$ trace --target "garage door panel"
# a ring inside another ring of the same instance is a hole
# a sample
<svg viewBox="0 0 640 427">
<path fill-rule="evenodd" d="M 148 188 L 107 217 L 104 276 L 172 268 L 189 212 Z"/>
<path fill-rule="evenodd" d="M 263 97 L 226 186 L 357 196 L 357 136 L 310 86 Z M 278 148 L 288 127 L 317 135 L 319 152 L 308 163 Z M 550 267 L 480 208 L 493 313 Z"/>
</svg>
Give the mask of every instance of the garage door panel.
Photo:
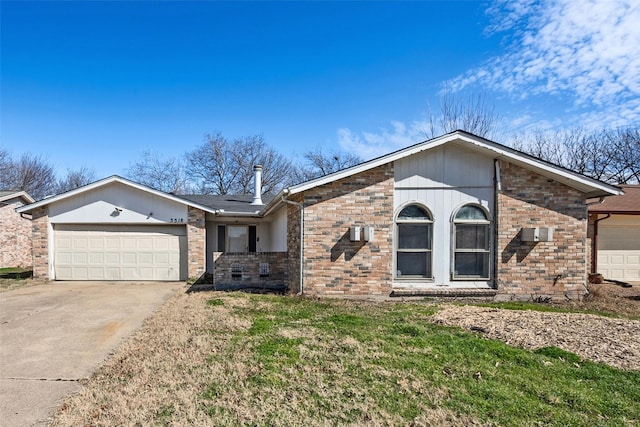
<svg viewBox="0 0 640 427">
<path fill-rule="evenodd" d="M 72 226 L 63 226 L 55 230 L 54 255 L 54 267 L 56 280 L 184 280 L 180 273 L 186 276 L 186 240 L 184 227 L 155 227 L 129 226 L 130 231 L 123 230 L 123 226 L 114 227 L 96 226 L 96 230 L 92 230 L 85 226 L 75 230 Z M 169 231 L 163 233 L 164 228 Z"/>
<path fill-rule="evenodd" d="M 154 261 L 154 254 L 151 252 L 144 252 L 138 254 L 138 263 L 141 265 L 153 265 Z"/>
<path fill-rule="evenodd" d="M 119 250 L 121 249 L 120 244 L 120 239 L 116 237 L 106 237 L 105 240 L 105 249 L 114 250 Z"/>
<path fill-rule="evenodd" d="M 636 281 L 640 279 L 640 251 L 614 251 L 612 250 L 604 251 L 598 250 L 598 272 L 608 279 L 628 281 Z"/>
<path fill-rule="evenodd" d="M 118 252 L 106 252 L 105 255 L 105 264 L 108 265 L 115 265 L 120 264 L 120 255 L 122 255 Z"/>
<path fill-rule="evenodd" d="M 105 278 L 105 273 L 104 268 L 100 267 L 91 267 L 87 270 L 89 271 L 89 276 L 95 279 L 92 280 L 104 280 Z"/>
<path fill-rule="evenodd" d="M 636 281 L 640 279 L 640 227 L 629 225 L 609 224 L 605 221 L 599 225 L 597 242 L 598 248 L 597 258 L 598 266 L 598 272 L 604 275 L 608 279 L 628 281 Z"/>
<path fill-rule="evenodd" d="M 77 250 L 81 250 L 88 249 L 89 245 L 88 243 L 88 239 L 85 237 L 74 237 L 76 238 L 72 238 L 72 249 Z"/>
<path fill-rule="evenodd" d="M 75 265 L 84 265 L 88 264 L 88 253 L 86 252 L 74 252 L 71 254 L 72 262 Z"/>
<path fill-rule="evenodd" d="M 120 268 L 106 267 L 105 270 L 105 279 L 108 280 L 121 280 Z"/>
<path fill-rule="evenodd" d="M 138 244 L 137 248 L 140 250 L 152 250 L 154 246 L 153 242 L 155 241 L 153 240 L 166 240 L 164 239 L 155 239 L 142 237 L 138 240 Z"/>
<path fill-rule="evenodd" d="M 137 249 L 137 239 L 134 237 L 123 237 L 121 241 L 121 249 L 126 250 L 133 250 Z"/>
<path fill-rule="evenodd" d="M 89 249 L 93 251 L 96 250 L 103 250 L 105 245 L 105 242 L 103 238 L 95 237 L 93 237 L 88 240 L 89 245 Z"/>
<path fill-rule="evenodd" d="M 103 265 L 105 264 L 105 254 L 102 252 L 90 252 L 88 255 L 88 263 L 94 265 L 96 264 Z"/>
</svg>

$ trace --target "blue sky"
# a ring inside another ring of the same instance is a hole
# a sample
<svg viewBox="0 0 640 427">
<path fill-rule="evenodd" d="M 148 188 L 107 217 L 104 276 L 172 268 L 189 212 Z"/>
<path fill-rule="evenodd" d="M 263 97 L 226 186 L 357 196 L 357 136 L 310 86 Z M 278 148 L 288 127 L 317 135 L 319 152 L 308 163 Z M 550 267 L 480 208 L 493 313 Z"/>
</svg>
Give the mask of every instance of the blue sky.
<svg viewBox="0 0 640 427">
<path fill-rule="evenodd" d="M 437 111 L 438 95 L 445 85 L 466 94 L 484 94 L 501 118 L 501 132 L 495 139 L 506 144 L 514 134 L 540 129 L 637 125 L 640 119 L 640 2 L 636 0 L 541 0 L 503 1 L 480 2 L 204 2 L 94 2 L 0 2 L 1 40 L 0 145 L 16 156 L 26 152 L 42 154 L 54 164 L 59 173 L 84 166 L 94 169 L 98 178 L 121 173 L 147 149 L 166 156 L 178 156 L 202 143 L 204 133 L 219 131 L 229 138 L 261 133 L 270 145 L 293 159 L 316 146 L 353 152 L 367 159 L 425 139 L 429 106 Z"/>
</svg>

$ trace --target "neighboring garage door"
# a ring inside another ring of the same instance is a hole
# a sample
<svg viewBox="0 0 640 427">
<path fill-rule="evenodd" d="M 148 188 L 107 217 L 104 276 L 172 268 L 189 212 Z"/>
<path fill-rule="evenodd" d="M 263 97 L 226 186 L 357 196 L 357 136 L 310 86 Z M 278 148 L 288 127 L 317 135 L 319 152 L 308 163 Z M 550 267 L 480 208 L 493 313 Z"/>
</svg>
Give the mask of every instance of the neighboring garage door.
<svg viewBox="0 0 640 427">
<path fill-rule="evenodd" d="M 627 281 L 640 281 L 640 227 L 606 226 L 600 225 L 598 232 L 598 257 L 597 264 L 598 272 L 608 279 Z"/>
<path fill-rule="evenodd" d="M 58 225 L 54 228 L 54 268 L 56 280 L 129 280 L 174 281 L 186 279 L 186 226 L 105 226 L 83 225 Z"/>
</svg>

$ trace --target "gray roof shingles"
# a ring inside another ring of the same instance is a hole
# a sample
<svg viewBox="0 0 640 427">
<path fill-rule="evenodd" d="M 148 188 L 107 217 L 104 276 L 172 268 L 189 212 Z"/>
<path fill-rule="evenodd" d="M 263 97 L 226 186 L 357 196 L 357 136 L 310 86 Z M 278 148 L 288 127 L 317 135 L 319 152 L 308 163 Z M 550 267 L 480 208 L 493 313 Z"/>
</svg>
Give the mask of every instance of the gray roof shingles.
<svg viewBox="0 0 640 427">
<path fill-rule="evenodd" d="M 175 196 L 213 209 L 219 209 L 231 213 L 255 213 L 256 211 L 260 211 L 276 196 L 272 195 L 262 195 L 263 205 L 251 205 L 254 195 L 248 194 L 250 195 L 177 195 Z"/>
</svg>

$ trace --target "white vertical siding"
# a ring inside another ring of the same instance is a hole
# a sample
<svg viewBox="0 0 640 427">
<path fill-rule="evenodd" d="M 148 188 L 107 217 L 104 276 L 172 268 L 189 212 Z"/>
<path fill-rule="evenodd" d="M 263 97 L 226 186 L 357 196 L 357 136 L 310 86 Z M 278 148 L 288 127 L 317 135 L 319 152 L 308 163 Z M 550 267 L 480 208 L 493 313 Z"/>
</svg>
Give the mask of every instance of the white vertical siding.
<svg viewBox="0 0 640 427">
<path fill-rule="evenodd" d="M 279 209 L 278 211 L 271 215 L 271 222 L 269 223 L 270 237 L 268 251 L 273 252 L 287 252 L 287 210 L 286 206 Z"/>
<path fill-rule="evenodd" d="M 134 224 L 187 223 L 187 207 L 183 204 L 169 200 L 159 196 L 118 183 L 113 183 L 82 194 L 53 203 L 49 206 L 49 218 L 52 223 L 67 223 Z M 115 213 L 116 207 L 123 210 L 117 215 Z"/>
<path fill-rule="evenodd" d="M 469 203 L 482 205 L 490 214 L 493 222 L 494 210 L 494 168 L 493 159 L 469 150 L 464 150 L 453 144 L 448 144 L 396 161 L 394 166 L 395 174 L 394 207 L 396 215 L 405 206 L 412 203 L 418 203 L 429 209 L 433 216 L 433 281 L 409 283 L 398 281 L 397 285 L 403 287 L 433 287 L 437 286 L 460 287 L 486 287 L 490 283 L 486 281 L 451 281 L 452 237 L 452 221 L 454 213 L 462 206 Z"/>
</svg>

